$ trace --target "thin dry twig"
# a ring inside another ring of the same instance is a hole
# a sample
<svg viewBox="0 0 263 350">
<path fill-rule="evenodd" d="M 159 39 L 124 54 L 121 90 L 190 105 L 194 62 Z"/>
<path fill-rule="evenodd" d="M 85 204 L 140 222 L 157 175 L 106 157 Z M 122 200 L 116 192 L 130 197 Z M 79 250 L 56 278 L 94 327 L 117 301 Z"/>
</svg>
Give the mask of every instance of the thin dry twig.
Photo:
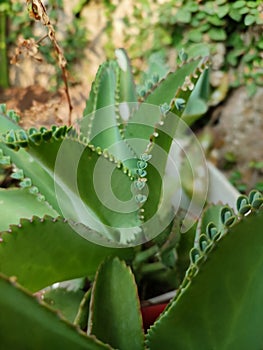
<svg viewBox="0 0 263 350">
<path fill-rule="evenodd" d="M 36 20 L 41 22 L 48 30 L 48 34 L 39 40 L 36 45 L 46 37 L 48 36 L 51 41 L 56 52 L 59 66 L 62 72 L 62 76 L 65 87 L 65 90 L 69 108 L 69 113 L 68 124 L 71 125 L 71 116 L 73 108 L 70 97 L 68 85 L 67 72 L 66 68 L 67 62 L 64 56 L 63 52 L 58 43 L 56 39 L 55 29 L 51 23 L 46 11 L 45 7 L 41 0 L 26 0 L 28 10 L 30 17 Z"/>
</svg>

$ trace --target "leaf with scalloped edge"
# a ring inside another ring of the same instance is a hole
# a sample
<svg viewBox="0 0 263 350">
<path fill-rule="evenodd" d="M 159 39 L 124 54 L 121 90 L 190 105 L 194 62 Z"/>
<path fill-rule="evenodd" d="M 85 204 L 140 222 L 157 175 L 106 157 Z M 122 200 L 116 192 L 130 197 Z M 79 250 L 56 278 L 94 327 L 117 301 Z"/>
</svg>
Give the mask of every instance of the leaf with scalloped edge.
<svg viewBox="0 0 263 350">
<path fill-rule="evenodd" d="M 121 64 L 116 61 L 111 60 L 103 63 L 99 68 L 94 82 L 84 111 L 83 118 L 79 120 L 79 127 L 83 136 L 84 136 L 95 146 L 110 153 L 117 159 L 125 163 L 126 160 L 136 158 L 134 154 L 123 138 L 123 120 L 121 116 L 126 113 L 130 114 L 130 108 L 126 111 L 124 102 L 135 102 L 133 94 L 134 85 L 127 56 L 123 50 L 117 50 Z M 133 166 L 131 160 L 127 165 Z M 126 73 L 122 70 L 126 68 Z"/>
<path fill-rule="evenodd" d="M 100 147 L 102 149 L 107 149 L 113 144 L 121 140 L 121 136 L 120 131 L 117 125 L 117 120 L 119 117 L 115 110 L 116 100 L 116 90 L 119 83 L 118 80 L 118 68 L 115 61 L 107 61 L 100 66 L 93 85 L 90 98 L 87 102 L 87 104 L 83 114 L 83 119 L 79 121 L 82 134 L 96 147 Z"/>
<path fill-rule="evenodd" d="M 193 87 L 196 83 L 204 70 L 208 68 L 206 59 L 198 61 L 197 67 L 193 70 L 191 75 L 185 77 L 185 82 L 183 86 L 177 90 L 175 97 L 170 104 L 171 111 L 160 117 L 160 121 L 156 123 L 155 128 L 150 140 L 149 147 L 149 152 L 152 156 L 147 171 L 147 184 L 149 192 L 148 198 L 144 205 L 143 205 L 145 222 L 153 216 L 160 205 L 160 193 L 163 189 L 162 199 L 170 196 L 170 190 L 169 188 L 165 194 L 165 188 L 163 187 L 165 172 L 168 160 L 168 157 L 173 140 L 176 140 L 184 138 L 188 130 L 187 125 L 179 118 L 183 115 L 183 110 L 176 110 L 176 99 L 181 99 L 187 103 Z M 200 150 L 200 154 L 197 155 L 197 159 L 202 159 L 201 148 L 196 151 Z M 148 231 L 152 231 L 150 227 Z M 172 219 L 172 213 L 170 215 Z"/>
<path fill-rule="evenodd" d="M 80 350 L 85 349 L 90 350 L 111 349 L 111 347 L 99 341 L 94 337 L 87 336 L 76 327 L 62 319 L 59 314 L 53 311 L 23 289 L 12 279 L 7 279 L 2 275 L 0 275 L 0 327 L 1 349 L 26 350 L 44 350 L 48 349 L 53 350 L 57 349 L 74 350 Z"/>
<path fill-rule="evenodd" d="M 60 209 L 57 203 L 54 193 L 54 182 L 51 175 L 48 172 L 48 171 L 39 164 L 36 159 L 33 159 L 33 157 L 23 149 L 21 149 L 17 152 L 16 152 L 2 144 L 0 146 L 3 150 L 5 155 L 10 157 L 13 164 L 19 169 L 23 169 L 24 178 L 27 178 L 31 180 L 32 186 L 31 187 L 37 186 L 38 192 L 42 195 L 44 195 L 45 199 L 49 202 L 56 211 L 60 213 Z"/>
<path fill-rule="evenodd" d="M 192 92 L 185 109 L 182 116 L 182 119 L 190 126 L 203 115 L 207 112 L 208 108 L 208 102 L 210 94 L 209 71 L 207 68 L 203 73 L 198 81 L 195 86 L 193 92 Z"/>
<path fill-rule="evenodd" d="M 36 291 L 41 289 L 56 282 L 87 276 L 91 278 L 93 277 L 99 264 L 108 256 L 116 255 L 129 260 L 133 255 L 133 249 L 109 248 L 95 244 L 82 237 L 73 229 L 79 226 L 74 223 L 69 223 L 61 218 L 56 219 L 49 217 L 42 219 L 35 217 L 31 221 L 27 220 L 21 220 L 21 224 L 17 226 L 12 225 L 9 231 L 1 234 L 0 251 L 0 271 L 8 276 L 16 276 L 20 284 L 32 291 Z M 89 231 L 90 236 L 94 235 L 91 229 Z"/>
<path fill-rule="evenodd" d="M 94 81 L 93 81 L 89 97 L 86 103 L 86 107 L 83 112 L 83 117 L 92 116 L 92 113 L 97 110 L 106 107 L 115 103 L 116 75 L 116 63 L 113 61 L 107 61 L 102 63 L 99 67 Z M 92 118 L 90 121 L 92 122 Z"/>
<path fill-rule="evenodd" d="M 124 262 L 115 257 L 114 259 L 106 259 L 100 266 L 96 275 L 92 291 L 88 327 L 88 334 L 92 334 L 102 341 L 109 344 L 115 348 L 126 350 L 134 349 L 139 350 L 144 349 L 143 341 L 144 337 L 142 323 L 142 319 L 140 311 L 140 307 L 135 280 L 129 267 L 126 266 Z"/>
<path fill-rule="evenodd" d="M 21 129 L 21 128 L 10 116 L 11 113 L 11 116 L 13 111 L 7 111 L 6 106 L 5 104 L 0 104 L 0 133 L 3 133 L 9 130 L 10 129 Z"/>
<path fill-rule="evenodd" d="M 48 173 L 22 148 L 17 152 L 16 152 L 6 145 L 0 137 L 0 141 L 1 157 L 10 157 L 10 163 L 14 164 L 18 169 L 23 169 L 24 177 L 30 179 L 32 182 L 32 186 L 35 185 L 35 181 L 37 178 L 38 188 L 38 192 L 44 190 L 46 198 L 53 206 L 55 210 L 59 211 L 59 207 L 56 206 L 56 202 L 53 201 L 53 195 L 52 188 L 53 183 L 52 179 Z M 14 131 L 19 132 L 23 129 L 17 124 L 9 117 L 10 111 L 6 111 L 6 109 L 0 109 L 0 136 L 12 130 L 16 130 Z M 19 180 L 23 180 L 22 178 Z"/>
<path fill-rule="evenodd" d="M 180 109 L 174 108 L 175 104 L 174 103 L 176 99 L 180 98 L 184 99 L 184 103 L 186 104 L 195 85 L 200 76 L 200 70 L 202 71 L 207 68 L 207 58 L 199 58 L 197 59 L 193 59 L 177 68 L 175 72 L 171 72 L 156 84 L 142 102 L 138 109 L 131 118 L 124 132 L 125 137 L 128 139 L 136 137 L 142 139 L 149 140 L 150 135 L 153 134 L 154 130 L 161 118 L 162 113 L 154 106 L 166 106 L 168 112 L 170 110 L 179 116 L 183 113 L 184 108 Z"/>
<path fill-rule="evenodd" d="M 46 202 L 40 201 L 37 195 L 31 194 L 28 189 L 23 189 L 13 188 L 11 189 L 0 189 L 0 210 L 1 214 L 0 227 L 0 231 L 8 230 L 10 224 L 19 224 L 20 218 L 26 218 L 31 219 L 34 215 L 37 216 L 42 217 L 45 215 L 49 215 L 54 217 L 58 217 L 58 213 L 51 208 Z"/>
<path fill-rule="evenodd" d="M 169 154 L 173 139 L 179 139 L 184 136 L 188 126 L 180 120 L 184 109 L 176 109 L 176 102 L 180 99 L 187 103 L 193 88 L 204 70 L 208 68 L 207 58 L 190 61 L 179 68 L 175 73 L 171 73 L 163 82 L 164 86 L 164 90 L 168 89 L 166 96 L 161 102 L 168 101 L 166 111 L 153 104 L 148 104 L 142 103 L 137 111 L 130 120 L 125 131 L 125 135 L 136 153 L 140 155 L 145 152 L 152 156 L 148 164 L 146 180 L 147 178 L 147 199 L 141 208 L 143 212 L 141 216 L 146 224 L 144 231 L 148 240 L 153 237 L 152 232 L 155 232 L 157 227 L 160 227 L 160 232 L 169 224 L 173 216 L 172 210 L 164 215 L 168 215 L 163 222 L 160 218 L 162 209 L 162 205 L 170 195 L 173 189 L 163 186 L 165 173 Z M 160 93 L 162 96 L 162 84 L 153 91 L 153 96 L 151 102 L 157 103 L 160 100 L 154 100 L 155 92 L 161 89 Z M 146 98 L 146 102 L 149 102 L 151 95 Z M 177 112 L 176 114 L 169 112 L 169 110 Z M 140 143 L 137 142 L 137 138 L 140 138 Z M 170 91 L 167 87 L 170 86 Z"/>
<path fill-rule="evenodd" d="M 57 202 L 56 195 L 54 189 L 54 182 L 53 175 L 37 158 L 35 158 L 21 146 L 21 136 L 23 136 L 23 141 L 27 145 L 26 150 L 29 145 L 35 145 L 35 143 L 29 139 L 35 135 L 29 136 L 32 130 L 34 130 L 38 137 L 45 137 L 40 141 L 43 142 L 48 132 L 49 134 L 49 142 L 52 142 L 54 148 L 53 153 L 57 152 L 67 130 L 67 127 L 53 127 L 53 129 L 48 130 L 44 128 L 41 132 L 34 128 L 29 129 L 26 133 L 24 130 L 11 129 L 12 124 L 8 123 L 10 129 L 4 134 L 0 135 L 0 148 L 2 148 L 4 155 L 10 157 L 12 162 L 17 168 L 22 170 L 24 178 L 28 178 L 32 184 L 32 186 L 36 186 L 38 190 L 52 206 L 57 212 L 61 214 L 60 208 Z M 58 133 L 62 134 L 59 139 L 55 135 L 59 134 Z M 51 152 L 50 155 L 52 157 Z"/>
<path fill-rule="evenodd" d="M 36 142 L 32 141 L 29 137 L 27 151 L 41 166 L 50 176 L 52 180 L 56 182 L 46 188 L 41 188 L 41 192 L 52 206 L 54 208 L 65 217 L 81 223 L 114 238 L 126 240 L 126 236 L 120 237 L 119 228 L 125 227 L 131 228 L 131 234 L 133 234 L 133 228 L 138 226 L 140 222 L 138 216 L 138 208 L 133 198 L 131 187 L 132 182 L 131 175 L 127 169 L 111 155 L 105 153 L 91 145 L 87 144 L 85 140 L 77 140 L 72 136 L 64 138 L 65 134 L 69 131 L 64 127 L 55 129 L 52 136 L 49 141 L 44 141 L 43 138 Z M 20 147 L 16 138 L 12 143 L 15 147 Z M 9 133 L 3 139 L 7 144 L 9 141 Z M 38 188 L 38 179 L 34 178 L 34 183 Z M 129 207 L 125 211 L 125 205 Z M 11 137 L 15 139 L 16 135 Z"/>
<path fill-rule="evenodd" d="M 207 61 L 207 58 L 194 58 L 183 64 L 177 68 L 175 72 L 168 73 L 168 75 L 159 82 L 154 90 L 146 97 L 144 102 L 151 104 L 160 105 L 166 103 L 169 105 L 175 96 L 178 89 L 186 84 L 188 85 L 188 80 L 196 69 L 205 61 Z"/>
<path fill-rule="evenodd" d="M 145 149 L 141 149 L 144 145 L 139 144 L 137 149 L 132 143 L 132 138 L 139 138 L 146 141 L 146 146 L 150 141 L 162 148 L 165 152 L 169 152 L 171 145 L 172 139 L 177 137 L 175 134 L 178 130 L 178 118 L 182 116 L 185 107 L 179 108 L 177 104 L 178 99 L 184 101 L 184 106 L 188 101 L 194 87 L 204 70 L 208 68 L 208 58 L 192 60 L 180 67 L 174 72 L 168 74 L 166 78 L 162 80 L 153 91 L 139 107 L 130 120 L 125 130 L 125 136 L 132 145 L 138 154 L 142 154 Z"/>
<path fill-rule="evenodd" d="M 150 350 L 163 348 L 170 349 L 238 349 L 242 350 L 251 349 L 261 349 L 263 342 L 262 330 L 260 326 L 263 322 L 262 302 L 263 286 L 262 276 L 263 266 L 263 237 L 262 233 L 263 219 L 263 212 L 262 208 L 257 212 L 253 212 L 249 215 L 240 219 L 230 227 L 226 228 L 219 234 L 214 235 L 211 242 L 209 238 L 213 231 L 200 236 L 200 248 L 202 245 L 203 252 L 197 249 L 191 252 L 193 262 L 189 269 L 183 282 L 175 298 L 164 313 L 149 331 L 147 337 L 147 344 Z"/>
<path fill-rule="evenodd" d="M 202 233 L 206 232 L 206 229 L 209 224 L 213 223 L 213 224 L 219 232 L 220 231 L 222 230 L 224 226 L 220 219 L 220 213 L 221 209 L 225 206 L 219 204 L 217 205 L 210 205 L 206 208 L 202 214 L 201 220 L 200 223 L 201 223 L 200 228 L 200 233 Z"/>
<path fill-rule="evenodd" d="M 11 162 L 19 169 L 23 169 L 24 177 L 31 179 L 32 186 L 38 184 L 38 190 L 41 194 L 42 190 L 45 194 L 46 198 L 56 211 L 60 212 L 59 208 L 56 204 L 58 203 L 54 199 L 53 184 L 53 180 L 49 173 L 29 154 L 21 147 L 17 153 L 9 147 L 3 142 L 1 142 L 1 136 L 0 138 L 0 149 L 2 149 L 4 156 L 10 157 Z M 5 114 L 0 112 L 0 135 L 6 133 L 11 130 L 15 130 L 17 132 L 23 130 L 20 126 L 12 121 L 8 116 L 8 111 Z"/>
</svg>

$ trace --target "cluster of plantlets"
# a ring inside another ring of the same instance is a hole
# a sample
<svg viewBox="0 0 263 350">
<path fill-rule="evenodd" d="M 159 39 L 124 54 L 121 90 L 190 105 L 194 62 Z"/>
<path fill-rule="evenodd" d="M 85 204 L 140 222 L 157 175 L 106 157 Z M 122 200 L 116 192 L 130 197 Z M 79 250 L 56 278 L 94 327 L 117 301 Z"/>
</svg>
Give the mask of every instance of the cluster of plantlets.
<svg viewBox="0 0 263 350">
<path fill-rule="evenodd" d="M 143 98 L 137 95 L 128 59 L 123 50 L 117 50 L 117 60 L 105 62 L 99 69 L 82 118 L 75 127 L 68 126 L 23 130 L 2 106 L 0 111 L 1 143 L 0 163 L 14 165 L 13 178 L 20 180 L 20 188 L 0 190 L 1 219 L 0 224 L 0 307 L 1 345 L 5 348 L 20 349 L 24 348 L 41 349 L 62 347 L 66 349 L 158 349 L 162 346 L 167 349 L 260 348 L 262 341 L 262 332 L 257 325 L 262 323 L 263 315 L 260 308 L 262 292 L 261 274 L 262 266 L 262 249 L 263 199 L 261 193 L 253 190 L 248 197 L 242 196 L 237 199 L 236 212 L 224 205 L 208 206 L 198 222 L 185 232 L 181 232 L 181 215 L 175 216 L 158 236 L 154 237 L 152 231 L 155 225 L 162 221 L 161 216 L 170 216 L 174 209 L 170 202 L 159 214 L 159 206 L 163 199 L 162 180 L 178 121 L 173 112 L 181 119 L 193 89 L 208 64 L 206 58 L 185 61 L 177 70 L 155 84 Z M 136 282 L 139 290 L 148 277 L 177 288 L 176 296 L 153 326 L 144 335 Z M 110 195 L 108 173 L 111 177 L 110 186 L 112 192 L 122 203 L 121 207 L 109 207 L 105 201 Z M 127 200 L 133 203 L 131 212 L 121 211 Z M 153 226 L 145 224 L 156 216 Z M 166 152 L 160 157 L 159 148 Z M 101 197 L 106 190 L 106 198 Z"/>
</svg>

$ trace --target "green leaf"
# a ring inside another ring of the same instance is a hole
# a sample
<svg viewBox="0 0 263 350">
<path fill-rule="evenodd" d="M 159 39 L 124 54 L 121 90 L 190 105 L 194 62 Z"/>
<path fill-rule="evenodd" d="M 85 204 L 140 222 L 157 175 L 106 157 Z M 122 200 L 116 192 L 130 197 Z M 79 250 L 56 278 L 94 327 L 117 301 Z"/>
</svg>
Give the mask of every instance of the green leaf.
<svg viewBox="0 0 263 350">
<path fill-rule="evenodd" d="M 262 329 L 257 326 L 263 322 L 262 302 L 263 286 L 262 280 L 263 260 L 263 237 L 262 233 L 263 217 L 263 210 L 254 212 L 229 228 L 227 233 L 222 236 L 218 242 L 210 243 L 206 251 L 197 264 L 192 266 L 189 270 L 188 275 L 185 279 L 174 300 L 148 333 L 147 338 L 148 345 L 151 350 L 163 348 L 168 349 L 200 349 L 204 350 L 219 349 L 260 349 L 263 342 Z"/>
<path fill-rule="evenodd" d="M 176 14 L 177 21 L 183 23 L 190 23 L 191 21 L 191 12 L 186 10 L 187 9 L 182 8 L 178 10 Z"/>
<path fill-rule="evenodd" d="M 207 103 L 201 99 L 197 98 L 196 98 L 193 104 L 189 102 L 184 112 L 183 119 L 186 123 L 186 124 L 190 126 L 196 121 L 199 119 L 207 112 L 208 108 Z"/>
<path fill-rule="evenodd" d="M 254 23 L 255 23 L 256 19 L 256 17 L 252 15 L 248 14 L 248 16 L 247 14 L 244 20 L 245 25 L 248 26 Z"/>
<path fill-rule="evenodd" d="M 81 329 L 86 330 L 87 328 L 89 313 L 89 309 L 91 294 L 91 287 L 85 294 L 83 298 L 80 303 L 78 311 L 74 320 L 74 325 L 76 325 L 80 327 Z"/>
<path fill-rule="evenodd" d="M 119 78 L 120 82 L 119 91 L 119 98 L 118 102 L 120 103 L 125 102 L 137 102 L 137 96 L 136 92 L 135 85 L 133 78 L 132 70 L 128 56 L 124 49 L 117 49 L 115 52 L 116 57 L 119 68 Z"/>
<path fill-rule="evenodd" d="M 109 344 L 115 348 L 126 350 L 137 350 L 144 349 L 143 342 L 142 317 L 141 319 L 139 300 L 137 295 L 136 284 L 130 269 L 116 258 L 105 261 L 100 267 L 96 276 L 92 292 L 88 329 L 88 334 L 93 334 L 99 339 Z"/>
<path fill-rule="evenodd" d="M 246 6 L 246 2 L 248 1 L 242 0 L 237 0 L 239 1 L 235 1 L 232 5 L 233 8 L 235 9 L 244 8 L 242 7 Z"/>
<path fill-rule="evenodd" d="M 259 4 L 260 6 L 260 1 L 247 1 L 247 4 L 246 5 L 251 8 L 258 8 Z"/>
<path fill-rule="evenodd" d="M 215 3 L 213 2 L 215 1 L 206 1 L 204 4 L 203 10 L 209 15 L 212 15 L 216 13 L 217 7 Z"/>
<path fill-rule="evenodd" d="M 4 145 L 1 146 L 4 150 L 4 153 L 10 156 L 12 163 L 15 164 L 17 168 L 22 169 L 25 177 L 32 180 L 32 186 L 36 185 L 39 191 L 58 213 L 60 213 L 60 209 L 57 203 L 54 191 L 54 181 L 50 173 L 45 168 L 41 166 L 36 159 L 35 159 L 28 153 L 24 149 L 20 149 L 17 153 Z"/>
<path fill-rule="evenodd" d="M 22 220 L 19 226 L 12 226 L 9 231 L 1 234 L 0 251 L 0 271 L 8 276 L 16 276 L 20 284 L 30 290 L 35 291 L 39 290 L 56 282 L 63 281 L 85 276 L 94 277 L 98 265 L 108 256 L 118 256 L 128 259 L 132 257 L 133 253 L 132 249 L 108 248 L 94 244 L 77 234 L 78 225 L 74 223 L 69 223 L 60 218 L 55 219 L 48 217 L 41 219 L 35 217 L 32 221 Z M 94 233 L 89 229 L 89 234 L 91 238 Z"/>
<path fill-rule="evenodd" d="M 45 155 L 43 159 L 43 164 L 47 164 L 58 180 L 56 189 L 56 193 L 63 211 L 65 217 L 81 223 L 107 235 L 114 240 L 126 240 L 125 236 L 122 237 L 120 232 L 122 228 L 131 228 L 132 232 L 140 223 L 138 216 L 138 208 L 133 197 L 131 190 L 132 180 L 130 174 L 126 174 L 122 165 L 118 167 L 115 160 L 95 152 L 92 148 L 74 140 L 65 139 L 59 153 L 53 163 L 49 165 L 48 150 L 36 149 L 38 156 Z M 47 144 L 43 146 L 47 148 Z"/>
<path fill-rule="evenodd" d="M 92 85 L 90 95 L 88 101 L 87 99 L 86 107 L 83 113 L 84 117 L 89 115 L 98 109 L 105 107 L 109 105 L 115 104 L 116 75 L 115 74 L 116 65 L 111 61 L 107 61 L 102 64 L 99 68 L 97 72 L 96 77 Z M 103 84 L 106 83 L 106 85 Z"/>
<path fill-rule="evenodd" d="M 218 9 L 218 17 L 221 18 L 225 17 L 228 14 L 229 10 L 229 4 L 224 4 L 226 5 L 219 6 Z"/>
<path fill-rule="evenodd" d="M 153 105 L 143 104 L 139 111 L 141 114 L 143 109 L 145 110 L 144 122 L 148 127 L 148 132 L 157 115 L 159 115 L 159 119 L 162 123 L 156 123 L 150 138 L 152 140 L 146 145 L 150 145 L 150 153 L 152 157 L 148 165 L 147 172 L 147 176 L 148 196 L 147 200 L 143 206 L 143 211 L 144 223 L 148 224 L 144 226 L 146 237 L 153 238 L 153 232 L 162 232 L 169 223 L 172 218 L 172 213 L 170 209 L 170 205 L 165 201 L 168 201 L 174 188 L 168 188 L 165 184 L 164 175 L 173 138 L 174 139 L 182 137 L 183 132 L 182 129 L 185 130 L 185 123 L 180 124 L 180 118 L 185 109 L 179 109 L 176 103 L 178 100 L 187 102 L 188 101 L 193 89 L 203 70 L 207 68 L 207 59 L 202 59 L 197 67 L 192 71 L 190 75 L 185 76 L 187 69 L 180 68 L 177 76 L 178 80 L 174 81 L 175 87 L 182 77 L 180 71 L 184 78 L 180 89 L 178 87 L 174 98 L 169 103 L 168 110 L 172 111 L 161 116 L 161 112 Z M 133 125 L 134 129 L 136 124 L 140 125 L 140 119 L 137 114 L 138 122 Z M 134 131 L 134 135 L 140 133 L 137 127 Z M 170 90 L 167 90 L 167 96 L 171 92 L 172 86 L 170 86 Z M 160 220 L 160 216 L 166 216 L 165 219 Z M 146 133 L 140 137 L 147 137 Z M 168 210 L 163 204 L 166 202 Z M 164 215 L 160 215 L 162 210 Z M 130 126 L 129 131 L 132 131 Z"/>
<path fill-rule="evenodd" d="M 193 28 L 195 29 L 189 30 L 188 35 L 189 39 L 194 42 L 197 43 L 199 43 L 202 39 L 202 34 L 203 36 L 201 29 Z"/>
<path fill-rule="evenodd" d="M 28 189 L 14 189 L 0 189 L 0 208 L 1 216 L 0 227 L 0 231 L 8 230 L 10 224 L 19 224 L 20 219 L 23 218 L 31 219 L 33 216 L 37 216 L 42 217 L 45 215 L 49 215 L 54 217 L 58 216 L 57 212 L 52 209 L 46 202 L 42 201 L 35 195 L 30 193 Z"/>
<path fill-rule="evenodd" d="M 200 233 L 206 233 L 206 229 L 208 225 L 208 224 L 212 222 L 214 224 L 218 231 L 220 231 L 223 229 L 223 225 L 220 219 L 220 214 L 221 210 L 223 207 L 223 205 L 210 205 L 212 206 L 208 206 L 204 211 L 201 218 Z"/>
<path fill-rule="evenodd" d="M 189 266 L 190 262 L 189 252 L 192 247 L 193 247 L 195 239 L 196 233 L 196 229 L 197 223 L 195 223 L 187 232 L 183 233 L 180 233 L 180 238 L 178 243 L 176 246 L 177 259 L 176 264 L 177 272 L 178 276 L 179 274 L 180 282 L 183 280 L 186 271 Z"/>
<path fill-rule="evenodd" d="M 42 141 L 37 144 L 29 140 L 27 151 L 31 157 L 35 159 L 38 163 L 40 167 L 49 177 L 49 181 L 45 182 L 38 172 L 32 175 L 32 179 L 33 185 L 37 186 L 46 199 L 52 206 L 56 210 L 65 217 L 90 227 L 106 235 L 114 240 L 121 240 L 126 242 L 127 237 L 119 232 L 119 228 L 131 228 L 131 235 L 140 223 L 138 216 L 138 208 L 133 197 L 131 190 L 131 174 L 126 174 L 122 164 L 117 162 L 115 158 L 90 145 L 78 139 L 59 137 L 55 133 L 61 129 L 55 129 L 53 137 L 48 142 Z M 18 166 L 24 170 L 25 177 L 30 166 L 23 167 L 23 158 Z M 13 144 L 16 146 L 16 140 Z M 26 161 L 24 165 L 28 165 Z"/>
<path fill-rule="evenodd" d="M 24 149 L 20 148 L 19 151 L 15 151 L 7 147 L 6 138 L 2 136 L 2 139 L 0 143 L 0 147 L 3 151 L 5 155 L 10 157 L 12 162 L 16 165 L 17 168 L 23 170 L 24 176 L 31 179 L 33 185 L 38 187 L 39 191 L 52 206 L 57 212 L 61 214 L 60 207 L 59 207 L 54 189 L 54 180 L 52 174 L 37 159 L 35 159 L 27 152 Z M 4 131 L 12 130 L 16 130 L 15 135 L 17 131 L 17 126 L 13 124 L 6 118 L 0 118 L 0 126 L 4 126 L 2 125 L 5 124 Z M 57 152 L 61 144 L 62 140 L 52 140 L 53 154 Z M 19 147 L 16 140 L 12 143 L 16 149 Z M 52 152 L 48 156 L 52 157 Z M 33 142 L 32 145 L 36 146 Z"/>
<path fill-rule="evenodd" d="M 4 104 L 0 104 L 0 132 L 3 133 L 11 129 L 21 129 L 21 127 L 15 122 L 13 117 L 14 113 L 13 111 L 8 111 L 7 112 L 6 107 Z M 16 117 L 15 119 L 17 119 Z"/>
<path fill-rule="evenodd" d="M 141 104 L 130 120 L 124 132 L 125 137 L 131 144 L 131 139 L 135 138 L 146 141 L 141 146 L 141 143 L 139 149 L 136 149 L 136 145 L 132 145 L 138 155 L 140 155 L 144 151 L 149 141 L 150 135 L 154 133 L 155 127 L 160 120 L 160 112 L 159 107 L 163 105 L 168 105 L 168 110 L 175 97 L 179 98 L 182 96 L 177 96 L 179 90 L 184 84 L 185 80 L 192 78 L 192 74 L 198 72 L 198 67 L 203 64 L 204 59 L 194 59 L 189 62 L 185 63 L 174 72 L 170 72 L 165 79 L 163 79 L 158 83 L 154 89 L 145 99 L 144 103 Z M 190 95 L 189 90 L 183 98 L 187 102 Z M 176 114 L 180 116 L 181 115 L 175 112 Z"/>
<path fill-rule="evenodd" d="M 68 321 L 73 322 L 77 314 L 80 303 L 84 295 L 84 291 L 80 290 L 75 291 L 69 290 L 65 288 L 57 287 L 59 288 L 51 288 L 46 290 L 42 295 L 42 300 L 46 303 L 52 308 L 60 312 Z"/>
<path fill-rule="evenodd" d="M 224 24 L 224 20 L 220 19 L 222 18 L 217 15 L 212 15 L 214 16 L 209 16 L 207 19 L 209 23 L 210 23 L 214 26 L 222 27 Z"/>
<path fill-rule="evenodd" d="M 53 350 L 61 349 L 70 350 L 79 350 L 84 349 L 91 350 L 110 349 L 110 347 L 100 342 L 93 337 L 88 337 L 82 332 L 71 324 L 60 318 L 59 315 L 43 305 L 40 301 L 36 299 L 22 289 L 12 280 L 8 280 L 0 274 L 0 325 L 1 349 L 28 350 L 44 350 L 48 349 Z"/>
<path fill-rule="evenodd" d="M 99 147 L 103 150 L 108 148 L 117 159 L 122 161 L 134 157 L 134 155 L 124 142 L 122 137 L 123 123 L 122 114 L 127 118 L 126 113 L 130 114 L 132 103 L 137 103 L 137 100 L 133 78 L 128 58 L 124 50 L 118 49 L 116 53 L 118 61 L 108 61 L 101 65 L 97 73 L 96 78 L 92 86 L 91 92 L 84 111 L 83 118 L 79 123 L 82 134 L 96 147 Z M 131 105 L 127 104 L 128 101 Z"/>
<path fill-rule="evenodd" d="M 242 19 L 242 15 L 235 9 L 232 9 L 229 13 L 230 18 L 231 18 L 237 22 L 238 22 Z"/>
<path fill-rule="evenodd" d="M 175 96 L 178 89 L 184 85 L 185 79 L 193 73 L 201 63 L 202 63 L 203 59 L 193 59 L 180 67 L 174 72 L 169 73 L 165 79 L 161 81 L 149 96 L 145 100 L 146 103 L 157 105 L 161 105 L 165 103 L 169 105 L 172 100 Z"/>
<path fill-rule="evenodd" d="M 201 116 L 205 114 L 208 108 L 208 102 L 210 95 L 209 77 L 208 70 L 205 70 L 202 74 L 195 87 L 189 99 L 186 107 L 183 113 L 182 119 L 190 126 L 194 122 L 200 118 Z"/>
<path fill-rule="evenodd" d="M 212 40 L 217 41 L 223 41 L 225 40 L 227 36 L 226 37 L 226 33 L 224 29 L 216 28 L 217 29 L 213 28 L 208 31 L 209 38 L 210 37 Z"/>
<path fill-rule="evenodd" d="M 96 147 L 99 146 L 102 150 L 121 140 L 120 130 L 117 125 L 118 114 L 115 113 L 115 108 L 106 108 L 107 113 L 103 113 L 103 108 L 110 106 L 115 106 L 116 100 L 116 88 L 117 84 L 116 67 L 115 62 L 106 62 L 108 63 L 102 71 L 100 76 L 99 85 L 97 88 L 96 101 L 90 115 L 87 114 L 88 103 L 85 111 L 84 112 L 84 120 L 81 120 L 81 130 L 84 136 Z M 105 132 L 107 133 L 105 137 Z"/>
</svg>

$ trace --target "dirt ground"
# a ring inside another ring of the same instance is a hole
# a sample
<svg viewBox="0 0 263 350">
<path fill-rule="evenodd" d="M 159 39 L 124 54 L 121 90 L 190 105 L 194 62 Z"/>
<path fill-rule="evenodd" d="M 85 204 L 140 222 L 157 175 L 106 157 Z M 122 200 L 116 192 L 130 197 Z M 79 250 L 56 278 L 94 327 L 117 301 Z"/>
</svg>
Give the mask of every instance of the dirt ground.
<svg viewBox="0 0 263 350">
<path fill-rule="evenodd" d="M 26 87 L 13 87 L 0 92 L 0 103 L 5 103 L 8 109 L 12 109 L 16 111 L 21 118 L 19 123 L 26 129 L 33 126 L 37 127 L 44 126 L 48 127 L 54 124 L 59 125 L 67 124 L 69 116 L 69 109 L 65 92 L 63 88 L 56 92 L 51 92 L 39 85 L 33 85 Z M 73 120 L 78 119 L 82 114 L 86 101 L 86 96 L 84 96 L 82 85 L 78 85 L 71 88 L 70 91 L 71 101 L 73 106 L 72 117 Z M 87 91 L 87 97 L 88 95 L 88 89 Z"/>
</svg>

